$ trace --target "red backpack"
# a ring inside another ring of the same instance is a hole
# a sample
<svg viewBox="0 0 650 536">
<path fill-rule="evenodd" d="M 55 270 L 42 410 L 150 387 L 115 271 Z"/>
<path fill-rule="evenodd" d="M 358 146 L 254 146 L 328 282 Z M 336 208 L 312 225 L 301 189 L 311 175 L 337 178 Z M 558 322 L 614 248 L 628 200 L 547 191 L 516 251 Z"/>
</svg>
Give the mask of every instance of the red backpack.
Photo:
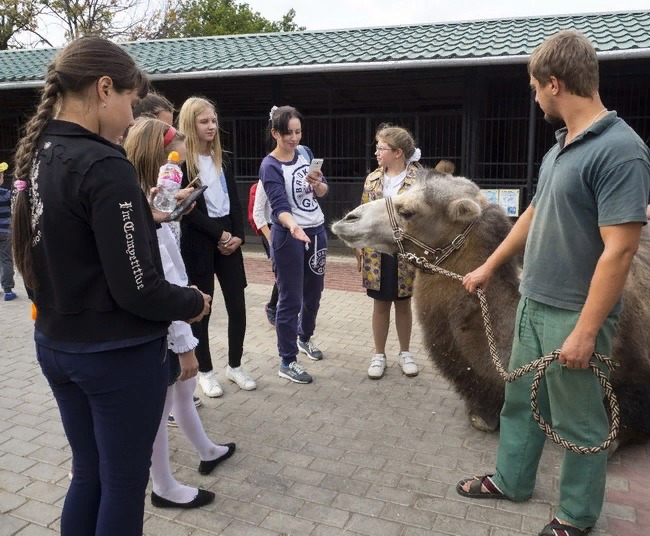
<svg viewBox="0 0 650 536">
<path fill-rule="evenodd" d="M 258 235 L 262 235 L 262 233 L 257 227 L 254 220 L 253 216 L 253 212 L 255 200 L 256 193 L 258 182 L 254 182 L 249 191 L 248 206 L 248 221 L 254 231 Z"/>
</svg>

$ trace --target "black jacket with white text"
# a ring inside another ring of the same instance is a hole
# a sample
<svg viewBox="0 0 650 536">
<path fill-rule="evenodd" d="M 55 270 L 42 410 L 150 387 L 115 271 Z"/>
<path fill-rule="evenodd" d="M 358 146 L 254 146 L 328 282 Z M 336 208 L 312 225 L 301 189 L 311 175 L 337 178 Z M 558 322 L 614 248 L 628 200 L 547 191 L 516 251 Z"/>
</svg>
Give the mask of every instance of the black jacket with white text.
<svg viewBox="0 0 650 536">
<path fill-rule="evenodd" d="M 165 336 L 170 321 L 191 319 L 203 310 L 203 298 L 195 289 L 178 287 L 165 281 L 157 242 L 156 229 L 146 197 L 140 187 L 134 168 L 126 158 L 122 148 L 74 123 L 52 119 L 39 140 L 29 180 L 34 231 L 33 256 L 38 285 L 32 292 L 38 310 L 36 329 L 51 340 L 96 343 L 110 341 Z"/>
</svg>

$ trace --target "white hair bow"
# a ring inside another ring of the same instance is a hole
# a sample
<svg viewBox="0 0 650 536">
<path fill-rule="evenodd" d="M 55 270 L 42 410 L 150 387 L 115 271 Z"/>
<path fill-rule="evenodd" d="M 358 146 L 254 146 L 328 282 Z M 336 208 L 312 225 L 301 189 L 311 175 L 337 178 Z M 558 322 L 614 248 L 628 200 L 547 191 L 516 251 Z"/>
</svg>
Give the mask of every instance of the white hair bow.
<svg viewBox="0 0 650 536">
<path fill-rule="evenodd" d="M 406 162 L 407 165 L 411 163 L 414 163 L 419 161 L 421 157 L 421 150 L 418 148 L 416 148 L 413 154 Z"/>
<path fill-rule="evenodd" d="M 269 115 L 269 121 L 271 121 L 272 123 L 273 117 L 274 112 L 278 109 L 278 107 L 274 105 L 271 109 Z"/>
</svg>

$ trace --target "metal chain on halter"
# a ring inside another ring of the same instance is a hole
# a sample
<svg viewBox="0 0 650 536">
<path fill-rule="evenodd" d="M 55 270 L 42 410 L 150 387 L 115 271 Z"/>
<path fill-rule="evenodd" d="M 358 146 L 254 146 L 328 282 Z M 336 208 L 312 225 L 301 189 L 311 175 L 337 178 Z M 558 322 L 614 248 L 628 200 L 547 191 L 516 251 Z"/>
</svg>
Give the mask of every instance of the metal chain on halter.
<svg viewBox="0 0 650 536">
<path fill-rule="evenodd" d="M 485 294 L 482 289 L 477 288 L 477 293 L 491 357 L 498 372 L 505 382 L 511 382 L 535 370 L 531 391 L 531 407 L 533 415 L 540 427 L 551 440 L 566 449 L 581 454 L 594 454 L 607 449 L 617 437 L 620 423 L 620 413 L 617 399 L 610 382 L 606 376 L 594 362 L 590 361 L 589 365 L 601 384 L 609 406 L 611 418 L 611 426 L 609 435 L 601 445 L 594 447 L 579 446 L 559 436 L 549 424 L 545 422 L 540 413 L 537 401 L 538 390 L 541 379 L 550 363 L 559 357 L 560 351 L 556 350 L 550 354 L 539 358 L 509 373 L 504 368 L 498 353 L 492 329 L 491 320 Z M 400 253 L 399 255 L 418 268 L 426 272 L 440 274 L 456 280 L 462 283 L 463 279 L 461 275 L 447 270 L 411 253 Z M 612 359 L 594 351 L 593 358 L 604 363 L 611 372 L 620 365 Z"/>
</svg>

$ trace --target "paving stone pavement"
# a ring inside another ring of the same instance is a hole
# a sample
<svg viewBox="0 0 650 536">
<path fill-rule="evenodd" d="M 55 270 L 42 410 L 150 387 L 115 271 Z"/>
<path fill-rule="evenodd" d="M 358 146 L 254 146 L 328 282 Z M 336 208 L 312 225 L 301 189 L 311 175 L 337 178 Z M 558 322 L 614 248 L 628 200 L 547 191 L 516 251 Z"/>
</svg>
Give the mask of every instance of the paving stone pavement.
<svg viewBox="0 0 650 536">
<path fill-rule="evenodd" d="M 307 536 L 363 535 L 384 536 L 457 535 L 480 536 L 535 535 L 548 520 L 556 504 L 561 450 L 548 443 L 543 456 L 533 500 L 518 504 L 494 500 L 472 501 L 457 496 L 454 487 L 459 478 L 493 469 L 498 435 L 478 432 L 469 426 L 459 397 L 428 362 L 420 342 L 420 328 L 415 325 L 412 349 L 421 374 L 413 379 L 403 375 L 396 363 L 397 348 L 394 327 L 389 338 L 389 367 L 383 380 L 372 381 L 365 375 L 372 349 L 370 326 L 371 301 L 360 291 L 353 258 L 332 256 L 328 266 L 328 284 L 322 300 L 315 341 L 327 356 L 319 363 L 300 358 L 315 379 L 312 385 L 296 385 L 277 377 L 278 362 L 274 329 L 267 322 L 262 308 L 271 290 L 267 259 L 246 247 L 248 282 L 247 296 L 248 326 L 243 363 L 259 383 L 257 391 L 243 392 L 225 378 L 225 309 L 217 294 L 212 317 L 211 342 L 216 371 L 226 393 L 221 399 L 204 399 L 199 411 L 208 434 L 217 442 L 236 441 L 237 453 L 208 477 L 197 474 L 198 456 L 177 428 L 170 431 L 173 468 L 179 481 L 215 491 L 217 501 L 202 509 L 190 511 L 153 509 L 147 496 L 145 535 L 154 536 L 260 535 Z M 67 489 L 70 454 L 53 398 L 34 358 L 29 302 L 20 291 L 18 300 L 0 303 L 3 332 L 0 349 L 0 536 L 57 535 L 62 503 Z M 609 465 L 606 504 L 594 534 L 598 536 L 637 536 L 650 534 L 650 452 L 648 446 L 636 446 L 616 453 Z"/>
</svg>

